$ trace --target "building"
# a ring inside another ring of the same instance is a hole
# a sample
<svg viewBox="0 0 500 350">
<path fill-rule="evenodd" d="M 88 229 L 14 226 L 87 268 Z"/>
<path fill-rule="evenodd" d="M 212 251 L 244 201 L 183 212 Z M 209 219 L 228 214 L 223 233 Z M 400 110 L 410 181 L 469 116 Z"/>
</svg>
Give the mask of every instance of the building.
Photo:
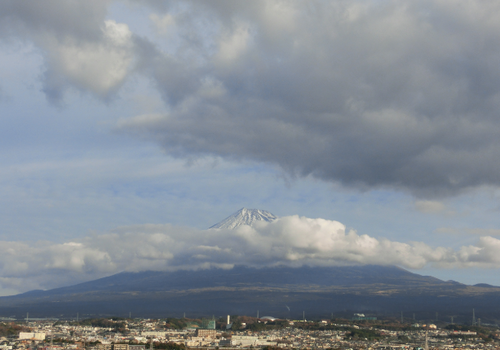
<svg viewBox="0 0 500 350">
<path fill-rule="evenodd" d="M 129 344 L 113 344 L 113 350 L 129 350 Z"/>
<path fill-rule="evenodd" d="M 217 331 L 214 329 L 197 329 L 196 332 L 196 336 L 199 337 L 211 338 L 215 338 L 217 334 Z"/>
<path fill-rule="evenodd" d="M 19 340 L 30 340 L 41 341 L 45 340 L 45 333 L 24 332 L 20 332 L 19 335 Z"/>
<path fill-rule="evenodd" d="M 167 332 L 163 331 L 143 331 L 141 334 L 142 336 L 147 337 L 164 338 L 168 337 L 167 336 Z"/>
<path fill-rule="evenodd" d="M 146 350 L 146 346 L 144 345 L 129 345 L 129 350 Z"/>
<path fill-rule="evenodd" d="M 460 335 L 473 336 L 477 335 L 477 332 L 468 330 L 469 331 L 463 331 L 455 330 L 450 333 L 452 335 Z"/>
<path fill-rule="evenodd" d="M 228 339 L 221 340 L 219 346 L 244 347 L 249 347 L 270 346 L 277 346 L 277 342 L 269 339 L 260 338 L 256 336 L 252 336 L 234 335 Z"/>
<path fill-rule="evenodd" d="M 99 343 L 96 345 L 96 349 L 99 350 L 112 350 L 112 344 L 110 343 Z"/>
</svg>

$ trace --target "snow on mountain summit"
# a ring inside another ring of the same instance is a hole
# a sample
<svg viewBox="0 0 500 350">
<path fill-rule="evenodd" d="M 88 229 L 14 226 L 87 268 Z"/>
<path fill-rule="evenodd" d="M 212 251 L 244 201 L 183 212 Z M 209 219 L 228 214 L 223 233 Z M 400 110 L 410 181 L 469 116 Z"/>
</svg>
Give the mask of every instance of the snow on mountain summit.
<svg viewBox="0 0 500 350">
<path fill-rule="evenodd" d="M 233 229 L 243 225 L 252 225 L 256 221 L 264 221 L 271 222 L 277 219 L 277 217 L 268 211 L 256 209 L 252 209 L 242 208 L 236 212 L 220 222 L 210 227 L 210 229 Z"/>
</svg>

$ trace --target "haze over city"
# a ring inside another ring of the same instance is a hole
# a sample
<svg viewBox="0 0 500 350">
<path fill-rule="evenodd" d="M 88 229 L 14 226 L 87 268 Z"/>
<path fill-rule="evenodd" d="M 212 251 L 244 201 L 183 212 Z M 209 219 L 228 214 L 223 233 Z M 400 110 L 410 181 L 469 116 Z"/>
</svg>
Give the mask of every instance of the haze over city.
<svg viewBox="0 0 500 350">
<path fill-rule="evenodd" d="M 0 184 L 0 296 L 69 285 L 127 271 L 226 268 L 234 266 L 332 266 L 356 264 L 396 265 L 424 275 L 471 284 L 482 282 L 500 286 L 500 217 L 499 213 L 500 155 L 500 2 L 458 0 L 382 1 L 217 1 L 49 0 L 41 2 L 7 0 L 0 2 Z M 243 207 L 267 210 L 278 217 L 276 221 L 231 229 L 207 229 Z"/>
</svg>

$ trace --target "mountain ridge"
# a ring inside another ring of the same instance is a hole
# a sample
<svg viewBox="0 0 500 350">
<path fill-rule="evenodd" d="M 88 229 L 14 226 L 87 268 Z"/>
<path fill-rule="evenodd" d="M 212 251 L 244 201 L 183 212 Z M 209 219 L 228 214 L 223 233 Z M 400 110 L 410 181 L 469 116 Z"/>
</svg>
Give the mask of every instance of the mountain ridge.
<svg viewBox="0 0 500 350">
<path fill-rule="evenodd" d="M 238 265 L 230 269 L 219 269 L 162 271 L 124 272 L 70 286 L 55 288 L 47 291 L 39 290 L 29 291 L 16 296 L 30 296 L 34 294 L 55 294 L 104 290 L 122 291 L 119 287 L 128 290 L 133 287 L 138 291 L 145 291 L 191 289 L 222 286 L 238 286 L 254 284 L 266 284 L 270 286 L 283 285 L 304 285 L 339 286 L 368 285 L 375 283 L 381 283 L 395 286 L 402 285 L 406 286 L 420 284 L 465 285 L 457 282 L 453 283 L 443 281 L 431 276 L 422 276 L 395 266 L 365 265 L 332 267 L 313 267 L 309 266 L 295 267 L 264 267 L 258 268 Z"/>
<path fill-rule="evenodd" d="M 400 314 L 401 311 L 415 313 L 418 318 L 434 317 L 436 312 L 443 316 L 454 315 L 456 320 L 465 319 L 472 308 L 485 320 L 500 320 L 500 312 L 491 306 L 500 302 L 500 287 L 472 286 L 416 274 L 395 266 L 360 265 L 355 266 L 321 267 L 265 267 L 261 268 L 237 266 L 231 269 L 214 269 L 191 271 L 166 271 L 124 272 L 92 281 L 46 291 L 32 291 L 14 296 L 0 297 L 0 315 L 17 315 L 22 318 L 28 311 L 33 317 L 70 317 L 79 313 L 83 317 L 128 315 L 129 311 L 138 317 L 180 317 L 184 311 L 204 316 L 231 314 L 253 314 L 257 310 L 280 317 L 292 317 L 285 308 L 285 304 L 297 313 L 303 310 L 318 317 L 329 317 L 332 312 L 349 317 L 351 312 L 364 312 L 377 315 Z"/>
</svg>

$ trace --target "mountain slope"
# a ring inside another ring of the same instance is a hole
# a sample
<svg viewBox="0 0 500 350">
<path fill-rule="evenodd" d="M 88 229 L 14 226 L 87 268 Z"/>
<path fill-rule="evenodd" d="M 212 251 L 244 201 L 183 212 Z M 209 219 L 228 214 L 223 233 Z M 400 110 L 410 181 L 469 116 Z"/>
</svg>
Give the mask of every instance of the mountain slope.
<svg viewBox="0 0 500 350">
<path fill-rule="evenodd" d="M 228 270 L 218 269 L 193 271 L 122 273 L 73 286 L 46 291 L 35 291 L 19 295 L 0 298 L 0 315 L 17 315 L 22 318 L 28 311 L 32 317 L 72 317 L 78 312 L 82 316 L 127 316 L 130 311 L 136 316 L 149 317 L 179 317 L 185 312 L 198 316 L 233 314 L 254 315 L 256 310 L 279 317 L 299 317 L 303 310 L 311 316 L 329 317 L 332 312 L 349 317 L 354 312 L 366 312 L 377 315 L 398 314 L 402 311 L 415 313 L 418 319 L 433 318 L 436 312 L 443 316 L 454 315 L 458 323 L 461 314 L 465 321 L 473 307 L 484 321 L 500 319 L 500 311 L 490 307 L 500 302 L 500 287 L 469 286 L 451 281 L 446 282 L 432 277 L 418 275 L 393 266 L 346 266 L 341 267 L 303 267 L 297 268 L 285 267 L 263 268 L 236 267 Z M 288 313 L 286 305 L 291 308 L 292 314 Z"/>
<path fill-rule="evenodd" d="M 251 225 L 257 221 L 262 221 L 271 222 L 277 219 L 277 217 L 268 211 L 256 209 L 252 209 L 242 208 L 225 219 L 218 223 L 210 227 L 209 229 L 234 229 L 240 226 L 245 225 Z"/>
<path fill-rule="evenodd" d="M 395 288 L 401 287 L 406 288 L 432 285 L 449 286 L 457 286 L 449 282 L 445 282 L 433 277 L 418 275 L 397 267 L 391 266 L 364 265 L 363 266 L 323 267 L 310 267 L 306 266 L 297 268 L 284 267 L 264 268 L 259 269 L 241 266 L 237 266 L 230 270 L 218 269 L 190 271 L 181 270 L 172 272 L 168 271 L 124 272 L 100 279 L 71 286 L 44 291 L 37 291 L 38 295 L 48 296 L 101 291 L 114 292 L 147 292 L 187 290 L 222 287 L 237 288 L 247 287 L 280 288 L 286 287 L 291 290 L 317 286 L 321 288 L 326 288 L 334 286 L 351 287 L 359 286 L 386 285 Z M 18 295 L 31 297 L 33 292 Z"/>
</svg>

